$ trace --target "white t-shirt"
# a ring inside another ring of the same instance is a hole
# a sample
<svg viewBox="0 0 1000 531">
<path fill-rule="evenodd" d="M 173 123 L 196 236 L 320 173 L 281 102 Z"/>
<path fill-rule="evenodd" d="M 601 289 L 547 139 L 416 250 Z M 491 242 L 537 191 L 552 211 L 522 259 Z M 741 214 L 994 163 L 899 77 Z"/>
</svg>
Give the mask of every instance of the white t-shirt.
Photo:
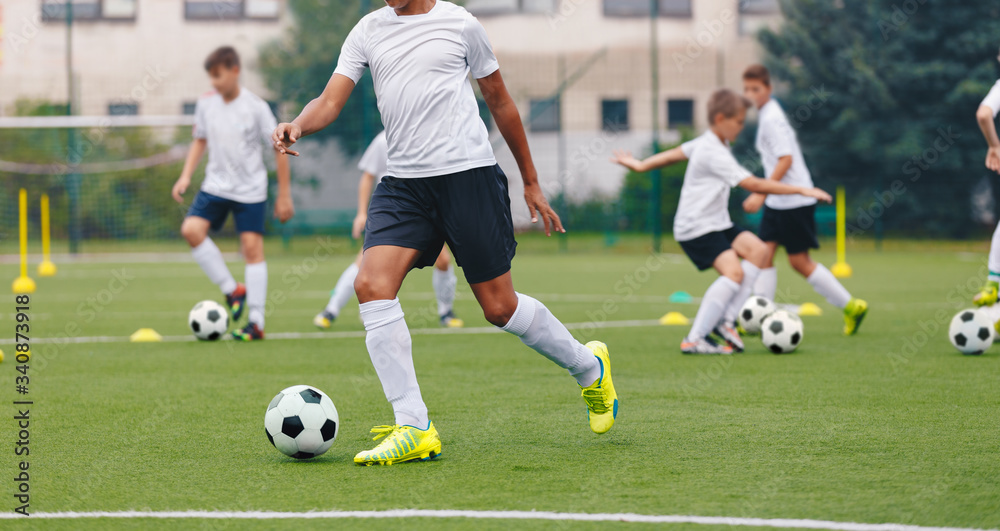
<svg viewBox="0 0 1000 531">
<path fill-rule="evenodd" d="M 995 118 L 1000 110 L 1000 80 L 998 80 L 990 90 L 980 105 L 990 108 L 993 112 Z"/>
<path fill-rule="evenodd" d="M 366 66 L 371 69 L 378 106 L 387 135 L 388 151 L 388 174 L 400 178 L 417 178 L 443 175 L 496 164 L 486 127 L 479 115 L 478 105 L 468 76 L 470 72 L 478 80 L 498 70 L 499 66 L 483 26 L 463 8 L 443 0 L 438 0 L 427 14 L 399 16 L 388 6 L 366 15 L 352 30 L 345 41 L 335 72 L 358 82 Z"/>
<path fill-rule="evenodd" d="M 725 230 L 733 226 L 728 210 L 730 190 L 752 174 L 738 163 L 727 144 L 723 143 L 715 133 L 709 130 L 697 138 L 682 144 L 681 149 L 689 159 L 682 187 L 677 211 L 674 220 L 673 233 L 677 241 L 688 241 L 712 232 Z"/>
<path fill-rule="evenodd" d="M 385 131 L 382 131 L 375 137 L 366 149 L 361 158 L 358 165 L 358 170 L 375 176 L 375 184 L 378 184 L 387 173 L 387 154 L 388 148 Z"/>
<path fill-rule="evenodd" d="M 264 164 L 263 155 L 265 145 L 270 145 L 270 137 L 277 125 L 276 119 L 265 101 L 244 88 L 240 88 L 239 96 L 227 104 L 219 93 L 211 92 L 202 97 L 196 102 L 193 138 L 207 139 L 208 160 L 205 177 L 201 190 L 210 194 L 247 204 L 267 201 L 267 170 Z"/>
<path fill-rule="evenodd" d="M 759 120 L 755 146 L 760 154 L 766 174 L 760 177 L 769 178 L 774 171 L 780 157 L 791 155 L 793 163 L 780 181 L 785 184 L 809 188 L 814 186 L 802 153 L 794 130 L 789 123 L 779 103 L 772 99 L 759 110 Z M 771 209 L 786 210 L 815 204 L 817 199 L 797 194 L 783 195 L 770 194 L 765 198 L 765 205 Z"/>
</svg>

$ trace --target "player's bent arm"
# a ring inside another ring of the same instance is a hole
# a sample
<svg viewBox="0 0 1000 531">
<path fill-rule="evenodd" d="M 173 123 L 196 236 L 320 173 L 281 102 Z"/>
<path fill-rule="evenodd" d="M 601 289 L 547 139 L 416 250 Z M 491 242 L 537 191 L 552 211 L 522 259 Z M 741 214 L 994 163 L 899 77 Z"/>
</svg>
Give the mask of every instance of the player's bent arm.
<svg viewBox="0 0 1000 531">
<path fill-rule="evenodd" d="M 744 179 L 738 183 L 738 186 L 750 192 L 759 193 L 781 195 L 791 195 L 796 194 L 814 198 L 828 203 L 832 201 L 832 197 L 826 192 L 818 188 L 807 188 L 788 185 L 780 182 L 751 176 Z"/>
<path fill-rule="evenodd" d="M 286 149 L 302 137 L 320 131 L 335 121 L 338 117 L 355 85 L 354 81 L 343 75 L 334 73 L 331 77 L 322 94 L 308 103 L 299 115 L 290 124 L 286 123 L 279 124 L 272 136 L 272 140 L 279 151 L 294 155 L 299 153 Z"/>
<path fill-rule="evenodd" d="M 641 160 L 634 158 L 629 151 L 618 150 L 614 151 L 611 161 L 638 172 L 646 172 L 656 168 L 669 166 L 676 163 L 688 160 L 681 147 L 679 146 L 669 150 L 655 154 L 645 159 Z"/>
<path fill-rule="evenodd" d="M 994 148 L 1000 147 L 1000 139 L 998 136 L 994 119 L 994 113 L 992 109 L 985 105 L 981 105 L 978 109 L 976 113 L 977 122 L 989 147 Z"/>
<path fill-rule="evenodd" d="M 290 166 L 288 156 L 275 149 L 277 181 L 278 181 L 278 194 L 275 204 L 275 214 L 279 221 L 283 223 L 294 217 L 294 206 L 291 193 L 291 187 Z"/>
</svg>

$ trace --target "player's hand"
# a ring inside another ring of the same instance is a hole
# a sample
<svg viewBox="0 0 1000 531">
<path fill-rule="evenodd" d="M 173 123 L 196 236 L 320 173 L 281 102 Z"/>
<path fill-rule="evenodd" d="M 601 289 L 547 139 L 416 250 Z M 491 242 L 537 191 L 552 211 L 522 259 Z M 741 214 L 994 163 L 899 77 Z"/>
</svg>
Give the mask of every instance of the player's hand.
<svg viewBox="0 0 1000 531">
<path fill-rule="evenodd" d="M 363 232 L 365 228 L 367 219 L 366 213 L 359 212 L 356 216 L 353 221 L 352 228 L 352 238 L 356 240 L 361 238 Z"/>
<path fill-rule="evenodd" d="M 833 199 L 831 195 L 825 191 L 819 188 L 812 188 L 810 189 L 806 189 L 802 195 L 815 198 L 823 202 L 827 203 L 831 203 Z"/>
<path fill-rule="evenodd" d="M 743 201 L 743 208 L 745 212 L 752 214 L 758 212 L 763 205 L 766 197 L 766 195 L 758 193 L 752 193 Z"/>
<path fill-rule="evenodd" d="M 182 176 L 176 182 L 172 189 L 172 197 L 179 203 L 183 204 L 184 199 L 182 197 L 185 192 L 190 184 L 190 179 Z"/>
<path fill-rule="evenodd" d="M 290 196 L 280 196 L 276 199 L 274 213 L 275 215 L 281 223 L 285 223 L 294 216 L 295 212 L 293 201 Z"/>
<path fill-rule="evenodd" d="M 1000 173 L 1000 147 L 990 147 L 987 153 L 985 164 L 988 169 L 995 172 Z"/>
<path fill-rule="evenodd" d="M 276 128 L 272 134 L 272 141 L 276 150 L 283 154 L 298 156 L 299 152 L 289 149 L 301 136 L 302 132 L 300 127 L 293 123 L 280 123 Z"/>
<path fill-rule="evenodd" d="M 613 162 L 621 165 L 634 171 L 642 171 L 641 161 L 637 159 L 627 150 L 613 150 L 613 156 L 609 159 Z"/>
<path fill-rule="evenodd" d="M 537 182 L 530 185 L 526 185 L 524 194 L 531 218 L 531 223 L 537 223 L 539 216 L 542 219 L 546 236 L 550 236 L 552 231 L 564 233 L 566 232 L 561 223 L 561 220 L 548 203 Z"/>
</svg>

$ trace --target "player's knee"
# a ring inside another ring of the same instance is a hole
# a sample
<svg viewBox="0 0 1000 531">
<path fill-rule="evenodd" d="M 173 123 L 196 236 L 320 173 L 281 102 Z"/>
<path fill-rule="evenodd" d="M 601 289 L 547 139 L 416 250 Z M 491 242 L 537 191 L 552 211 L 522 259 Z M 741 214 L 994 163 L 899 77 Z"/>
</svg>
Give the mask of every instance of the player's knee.
<svg viewBox="0 0 1000 531">
<path fill-rule="evenodd" d="M 441 253 L 436 260 L 435 264 L 435 268 L 442 271 L 446 271 L 450 266 L 450 262 L 449 258 L 445 253 Z"/>
<path fill-rule="evenodd" d="M 724 276 L 738 284 L 742 283 L 743 279 L 743 271 L 741 267 L 737 267 L 726 270 L 723 274 Z"/>
<path fill-rule="evenodd" d="M 516 304 L 512 306 L 501 301 L 484 304 L 482 307 L 486 320 L 495 326 L 502 327 L 508 323 L 516 310 Z"/>
<path fill-rule="evenodd" d="M 206 231 L 201 227 L 196 224 L 185 221 L 181 226 L 181 230 L 180 231 L 183 238 L 193 247 L 200 245 L 207 235 Z"/>
<path fill-rule="evenodd" d="M 375 300 L 387 300 L 395 298 L 396 294 L 392 293 L 388 283 L 378 277 L 362 270 L 356 277 L 354 283 L 354 290 L 359 302 L 367 302 Z"/>
</svg>

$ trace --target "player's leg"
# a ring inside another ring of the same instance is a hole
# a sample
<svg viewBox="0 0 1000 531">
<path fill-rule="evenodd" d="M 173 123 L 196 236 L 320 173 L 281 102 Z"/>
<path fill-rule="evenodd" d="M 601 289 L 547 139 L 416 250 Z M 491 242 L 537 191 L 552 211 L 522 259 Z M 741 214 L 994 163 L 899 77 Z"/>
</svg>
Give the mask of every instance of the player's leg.
<svg viewBox="0 0 1000 531">
<path fill-rule="evenodd" d="M 989 306 L 995 304 L 998 300 L 998 288 L 1000 288 L 1000 223 L 998 223 L 992 238 L 988 259 L 988 277 L 987 281 L 979 293 L 973 297 L 973 301 L 976 306 Z"/>
<path fill-rule="evenodd" d="M 440 322 L 443 327 L 452 328 L 461 328 L 465 323 L 454 315 L 453 308 L 457 284 L 457 280 L 447 247 L 443 247 L 436 260 L 432 274 L 432 284 L 436 297 Z"/>
<path fill-rule="evenodd" d="M 342 309 L 354 294 L 354 285 L 355 279 L 358 273 L 363 254 L 363 250 L 358 253 L 354 262 L 347 267 L 342 273 L 337 282 L 332 292 L 329 300 L 323 311 L 314 317 L 313 324 L 319 328 L 328 329 L 336 319 Z"/>
<path fill-rule="evenodd" d="M 774 263 L 774 257 L 778 248 L 778 243 L 774 241 L 769 241 L 763 240 L 768 249 L 764 264 L 761 268 L 754 285 L 753 294 L 774 301 L 776 295 L 777 281 L 777 272 Z"/>
<path fill-rule="evenodd" d="M 822 264 L 812 260 L 807 250 L 788 254 L 789 264 L 807 280 L 817 294 L 821 295 L 828 302 L 842 310 L 845 318 L 845 335 L 853 335 L 865 316 L 868 308 L 866 301 L 852 297 L 850 293 L 832 273 L 829 269 Z"/>
<path fill-rule="evenodd" d="M 263 238 L 266 214 L 266 202 L 248 204 L 233 202 L 232 209 L 236 229 L 239 233 L 241 251 L 245 261 L 246 305 L 248 313 L 248 323 L 243 329 L 233 331 L 233 338 L 245 341 L 264 339 L 265 309 L 267 293 L 268 275 L 267 265 L 264 257 Z"/>
<path fill-rule="evenodd" d="M 685 354 L 732 354 L 732 347 L 715 344 L 708 336 L 721 320 L 729 304 L 740 289 L 743 278 L 743 270 L 740 264 L 741 260 L 734 250 L 730 248 L 718 254 L 712 261 L 712 266 L 720 275 L 707 289 L 692 324 L 691 329 L 681 345 L 681 351 Z"/>
<path fill-rule="evenodd" d="M 737 352 L 742 352 L 744 348 L 743 342 L 736 329 L 736 319 L 739 311 L 747 299 L 751 295 L 762 266 L 766 263 L 768 255 L 768 246 L 751 232 L 743 230 L 736 235 L 731 244 L 737 255 L 743 259 L 740 264 L 742 279 L 740 283 L 740 288 L 730 301 L 725 310 L 721 319 L 712 330 L 721 337 Z"/>
<path fill-rule="evenodd" d="M 227 266 L 220 250 L 208 234 L 209 230 L 221 228 L 229 212 L 228 200 L 223 199 L 203 192 L 198 192 L 181 227 L 181 234 L 190 245 L 193 257 L 211 281 L 218 286 L 226 298 L 234 319 L 238 319 L 242 312 L 245 289 L 243 285 L 236 282 Z"/>
</svg>

